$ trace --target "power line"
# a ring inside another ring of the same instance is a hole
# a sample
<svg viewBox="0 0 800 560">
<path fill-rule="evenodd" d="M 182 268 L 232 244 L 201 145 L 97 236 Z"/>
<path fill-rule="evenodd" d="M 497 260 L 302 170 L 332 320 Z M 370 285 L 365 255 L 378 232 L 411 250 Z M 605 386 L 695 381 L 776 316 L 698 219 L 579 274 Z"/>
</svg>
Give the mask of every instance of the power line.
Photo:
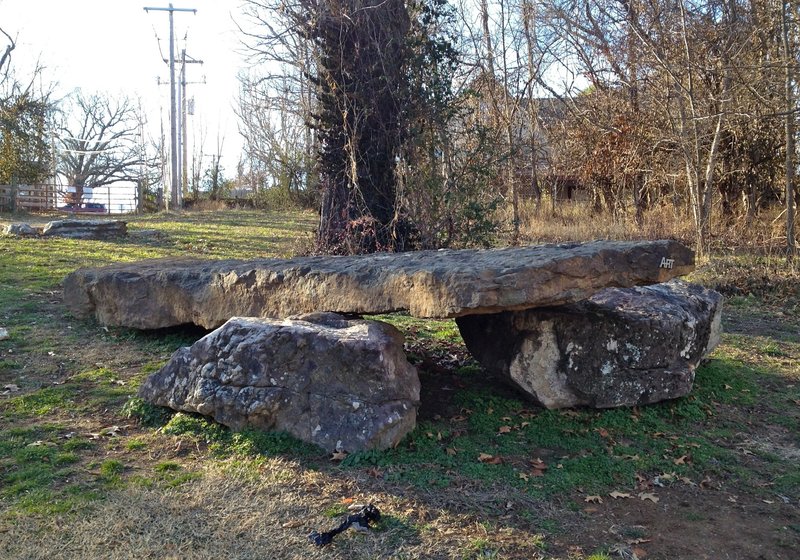
<svg viewBox="0 0 800 560">
<path fill-rule="evenodd" d="M 176 89 L 175 85 L 174 18 L 174 12 L 191 12 L 196 14 L 198 10 L 191 8 L 174 8 L 171 2 L 168 7 L 144 7 L 145 12 L 156 11 L 166 11 L 169 15 L 169 55 L 170 77 L 170 89 L 171 111 L 170 119 L 171 137 L 171 203 L 173 208 L 177 208 L 179 204 L 178 163 L 177 130 Z"/>
</svg>

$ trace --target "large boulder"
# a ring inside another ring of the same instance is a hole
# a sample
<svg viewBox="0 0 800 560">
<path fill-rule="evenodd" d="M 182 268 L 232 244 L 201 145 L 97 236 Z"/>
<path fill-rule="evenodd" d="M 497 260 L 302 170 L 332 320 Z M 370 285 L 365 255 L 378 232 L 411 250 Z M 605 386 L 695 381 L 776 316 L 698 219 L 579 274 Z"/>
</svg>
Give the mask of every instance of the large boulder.
<svg viewBox="0 0 800 560">
<path fill-rule="evenodd" d="M 42 236 L 48 236 L 63 237 L 75 239 L 86 239 L 103 240 L 127 236 L 127 223 L 122 220 L 93 220 L 71 219 L 64 219 L 49 222 L 44 228 L 42 232 Z"/>
<path fill-rule="evenodd" d="M 685 395 L 691 391 L 696 365 L 719 343 L 722 296 L 717 292 L 676 280 L 664 284 L 626 289 L 606 289 L 581 302 L 564 306 L 488 315 L 461 317 L 456 320 L 468 349 L 485 368 L 507 379 L 548 409 L 583 405 L 601 408 L 647 404 Z"/>
<path fill-rule="evenodd" d="M 403 337 L 393 326 L 378 321 L 348 320 L 337 314 L 319 313 L 283 320 L 252 318 L 233 318 L 191 346 L 179 349 L 162 369 L 148 377 L 138 394 L 153 404 L 209 416 L 234 429 L 249 427 L 287 432 L 330 451 L 337 450 L 355 451 L 395 446 L 415 426 L 420 386 L 416 370 L 406 359 L 403 349 Z"/>
<path fill-rule="evenodd" d="M 148 329 L 191 323 L 214 329 L 233 316 L 280 317 L 319 311 L 365 314 L 407 310 L 414 316 L 445 318 L 568 303 L 581 300 L 608 286 L 624 287 L 662 282 L 693 270 L 694 256 L 691 250 L 676 241 L 630 242 L 596 241 L 591 243 L 535 246 L 488 250 L 456 250 L 346 256 L 321 256 L 281 259 L 204 261 L 180 259 L 162 259 L 97 268 L 81 268 L 64 279 L 64 298 L 69 309 L 79 317 L 95 316 L 102 324 Z"/>
</svg>

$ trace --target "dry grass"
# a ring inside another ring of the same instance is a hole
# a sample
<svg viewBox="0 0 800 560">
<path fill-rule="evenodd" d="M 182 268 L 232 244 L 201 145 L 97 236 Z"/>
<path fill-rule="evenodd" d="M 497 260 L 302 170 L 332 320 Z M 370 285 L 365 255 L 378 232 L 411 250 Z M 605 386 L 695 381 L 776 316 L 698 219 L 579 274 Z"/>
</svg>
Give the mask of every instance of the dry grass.
<svg viewBox="0 0 800 560">
<path fill-rule="evenodd" d="M 476 516 L 459 513 L 461 502 L 447 504 L 439 499 L 448 492 L 421 494 L 389 487 L 363 477 L 339 476 L 308 469 L 297 463 L 277 458 L 266 458 L 258 461 L 210 464 L 199 480 L 171 489 L 131 485 L 109 492 L 104 501 L 83 515 L 46 519 L 26 518 L 22 524 L 8 519 L 0 520 L 0 557 L 21 559 L 154 558 L 232 559 L 277 558 L 283 559 L 442 558 L 467 557 L 477 541 L 498 552 L 505 550 L 502 558 L 541 559 L 541 536 L 523 528 L 510 526 L 497 530 L 480 523 Z M 352 530 L 338 536 L 333 545 L 322 549 L 311 546 L 306 536 L 313 530 L 326 530 L 338 524 L 342 516 L 325 516 L 323 512 L 371 502 L 379 504 L 384 519 L 374 530 L 364 535 Z M 499 497 L 493 492 L 490 500 L 494 501 Z M 525 499 L 518 497 L 508 505 Z"/>
<path fill-rule="evenodd" d="M 192 212 L 131 218 L 131 239 L 111 243 L 0 239 L 0 326 L 11 328 L 12 339 L 0 342 L 0 386 L 14 382 L 21 393 L 0 395 L 0 558 L 584 559 L 621 542 L 609 528 L 617 524 L 648 525 L 650 558 L 689 558 L 678 545 L 700 543 L 721 558 L 740 551 L 752 533 L 767 547 L 765 558 L 793 558 L 800 530 L 794 470 L 784 472 L 787 461 L 796 460 L 798 342 L 791 301 L 800 302 L 800 278 L 772 251 L 781 245 L 779 215 L 762 220 L 750 229 L 734 226 L 715 240 L 720 253 L 696 274 L 704 283 L 727 290 L 732 317 L 743 334 L 727 334 L 715 372 L 726 375 L 696 391 L 709 406 L 703 425 L 686 429 L 704 448 L 690 448 L 709 472 L 694 472 L 694 486 L 651 489 L 658 492 L 660 504 L 606 499 L 602 508 L 584 501 L 588 487 L 575 486 L 546 497 L 533 490 L 557 481 L 556 474 L 578 469 L 567 463 L 523 485 L 512 470 L 506 478 L 481 469 L 466 475 L 443 449 L 450 444 L 425 437 L 424 430 L 405 445 L 407 453 L 383 462 L 337 465 L 324 456 L 299 452 L 217 452 L 205 435 L 171 435 L 122 415 L 123 400 L 179 346 L 191 342 L 199 333 L 177 330 L 140 334 L 126 329 L 103 329 L 97 323 L 77 321 L 65 312 L 58 283 L 67 271 L 112 260 L 186 254 L 212 258 L 290 254 L 314 226 L 314 217 L 306 213 Z M 585 205 L 562 205 L 554 217 L 526 209 L 522 232 L 532 241 L 560 242 L 595 238 L 675 237 L 691 241 L 691 220 L 666 208 L 647 213 L 647 227 L 637 231 L 629 219 L 592 218 Z M 636 445 L 635 426 L 613 412 L 580 412 L 580 426 L 590 433 L 584 437 L 572 429 L 559 435 L 557 449 L 524 446 L 509 452 L 501 469 L 541 456 L 555 463 L 567 454 L 603 458 L 605 441 L 569 452 L 560 448 L 574 441 L 588 441 L 603 422 L 624 422 L 613 429 L 624 446 Z M 362 535 L 351 530 L 337 538 L 333 546 L 316 550 L 306 538 L 311 529 L 326 530 L 337 525 L 348 505 L 374 502 L 383 513 L 385 521 L 375 530 Z M 468 436 L 488 450 L 499 444 L 489 408 L 504 405 L 504 392 L 494 391 L 479 372 L 457 378 L 465 383 L 483 382 Z M 443 344 L 442 362 L 433 362 L 424 379 L 425 398 L 441 398 L 456 377 L 449 359 L 453 349 Z M 433 433 L 450 426 L 441 399 L 421 422 Z M 20 472 L 44 477 L 32 491 L 3 494 Z M 433 326 L 427 338 L 418 326 L 412 343 L 430 346 L 445 327 Z M 716 454 L 702 460 L 702 453 L 725 451 L 734 467 L 721 466 Z M 747 506 L 721 516 L 721 508 L 739 506 L 728 500 L 729 492 Z M 747 392 L 729 396 L 728 385 L 746 380 Z M 118 435 L 91 436 L 112 425 L 123 426 Z M 63 470 L 37 461 L 70 459 Z M 648 480 L 666 470 L 640 469 Z M 670 444 L 647 439 L 647 450 Z M 85 494 L 72 505 L 70 489 Z M 784 492 L 792 503 L 783 503 L 774 492 Z M 636 417 L 653 422 L 649 409 Z M 158 236 L 135 235 L 156 228 Z M 668 457 L 663 462 L 670 470 L 677 468 Z M 752 247 L 750 254 L 738 255 L 742 247 Z M 715 484 L 700 488 L 709 475 Z M 441 476 L 446 484 L 429 486 Z M 70 509 L 52 509 L 56 501 Z M 709 537 L 728 526 L 715 541 Z M 68 447 L 83 439 L 85 447 Z"/>
<path fill-rule="evenodd" d="M 563 201 L 552 211 L 548 202 L 543 202 L 538 211 L 532 201 L 525 201 L 520 210 L 520 231 L 524 240 L 531 242 L 546 242 L 550 243 L 593 240 L 598 239 L 629 240 L 648 239 L 673 239 L 680 240 L 691 246 L 695 237 L 693 221 L 688 209 L 665 204 L 656 206 L 645 211 L 642 226 L 637 225 L 632 212 L 622 212 L 615 216 L 605 212 L 599 214 L 593 211 L 589 203 L 585 201 Z M 782 255 L 785 248 L 785 217 L 781 208 L 764 209 L 750 224 L 742 215 L 730 220 L 722 219 L 720 208 L 715 207 L 712 213 L 712 254 L 728 254 L 734 251 L 776 256 Z M 511 222 L 507 207 L 499 217 L 505 223 Z"/>
<path fill-rule="evenodd" d="M 644 226 L 640 227 L 636 224 L 633 215 L 624 213 L 614 216 L 605 213 L 599 214 L 593 212 L 588 202 L 580 201 L 563 201 L 552 211 L 549 203 L 543 203 L 538 210 L 531 200 L 522 204 L 520 215 L 520 232 L 524 239 L 533 242 L 555 243 L 601 239 L 627 240 L 642 239 L 678 239 L 691 244 L 693 233 L 691 218 L 688 214 L 669 206 L 659 206 L 645 212 Z"/>
</svg>

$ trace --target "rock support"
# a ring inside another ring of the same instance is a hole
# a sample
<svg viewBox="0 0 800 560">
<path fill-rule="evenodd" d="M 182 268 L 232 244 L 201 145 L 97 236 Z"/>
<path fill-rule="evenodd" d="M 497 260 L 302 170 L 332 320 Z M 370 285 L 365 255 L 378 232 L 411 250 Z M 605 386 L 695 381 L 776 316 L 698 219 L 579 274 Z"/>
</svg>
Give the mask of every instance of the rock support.
<svg viewBox="0 0 800 560">
<path fill-rule="evenodd" d="M 717 292 L 676 280 L 664 284 L 626 289 L 608 289 L 600 291 L 586 301 L 563 306 L 458 318 L 457 323 L 468 349 L 485 368 L 505 378 L 548 409 L 583 405 L 600 408 L 641 405 L 686 395 L 691 390 L 696 366 L 719 342 L 722 296 Z"/>
<path fill-rule="evenodd" d="M 332 313 L 319 313 L 283 320 L 251 318 L 233 318 L 191 346 L 180 349 L 162 369 L 148 377 L 138 394 L 153 404 L 206 415 L 234 429 L 249 427 L 288 432 L 298 438 L 318 445 L 327 451 L 342 450 L 350 452 L 395 446 L 415 426 L 420 386 L 416 370 L 407 360 L 403 351 L 403 337 L 393 326 L 378 321 L 350 320 Z"/>
</svg>

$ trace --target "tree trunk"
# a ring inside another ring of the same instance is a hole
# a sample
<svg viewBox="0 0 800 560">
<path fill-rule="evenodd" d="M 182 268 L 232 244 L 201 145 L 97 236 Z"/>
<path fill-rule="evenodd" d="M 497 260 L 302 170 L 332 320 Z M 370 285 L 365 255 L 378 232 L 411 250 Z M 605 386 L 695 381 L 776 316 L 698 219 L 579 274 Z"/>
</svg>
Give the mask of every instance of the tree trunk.
<svg viewBox="0 0 800 560">
<path fill-rule="evenodd" d="M 316 80 L 319 109 L 315 113 L 320 151 L 320 181 L 323 199 L 318 239 L 319 249 L 329 252 L 369 252 L 381 250 L 399 250 L 406 246 L 408 229 L 399 223 L 396 195 L 395 160 L 402 142 L 405 86 L 405 42 L 410 26 L 409 17 L 402 0 L 369 1 L 367 6 L 350 0 L 339 3 L 329 2 L 330 10 L 321 14 L 313 31 L 319 50 L 319 75 Z"/>
<path fill-rule="evenodd" d="M 795 232 L 795 190 L 794 186 L 795 176 L 795 120 L 794 79 L 792 70 L 794 63 L 794 51 L 789 30 L 789 15 L 794 12 L 791 0 L 782 0 L 781 26 L 782 30 L 782 43 L 785 66 L 784 84 L 785 88 L 785 106 L 786 110 L 785 125 L 785 184 L 786 214 L 787 258 L 792 261 L 796 255 Z"/>
</svg>

